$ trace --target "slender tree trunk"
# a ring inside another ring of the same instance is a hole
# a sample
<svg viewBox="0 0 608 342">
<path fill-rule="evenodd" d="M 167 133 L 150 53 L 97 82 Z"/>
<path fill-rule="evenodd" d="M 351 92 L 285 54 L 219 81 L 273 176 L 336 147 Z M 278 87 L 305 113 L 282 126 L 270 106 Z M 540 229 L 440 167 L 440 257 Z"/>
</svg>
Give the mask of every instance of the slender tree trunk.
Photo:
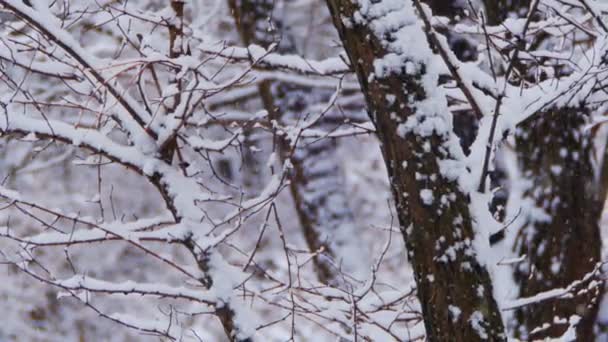
<svg viewBox="0 0 608 342">
<path fill-rule="evenodd" d="M 278 135 L 277 144 L 282 160 L 289 158 L 293 168 L 290 178 L 290 187 L 299 221 L 309 249 L 313 252 L 319 252 L 312 258 L 319 281 L 326 283 L 339 283 L 341 279 L 339 271 L 343 263 L 347 271 L 351 272 L 361 267 L 356 262 L 363 262 L 364 256 L 353 261 L 353 257 L 365 252 L 356 249 L 354 217 L 348 205 L 342 171 L 337 163 L 337 145 L 334 139 L 312 139 L 300 138 L 293 154 L 289 153 L 292 142 Z M 276 1 L 258 0 L 230 0 L 230 5 L 242 39 L 247 44 L 257 44 L 267 47 L 281 38 L 278 47 L 278 52 L 286 54 L 296 54 L 297 50 L 288 31 L 284 30 L 281 20 L 273 14 Z M 259 93 L 271 119 L 284 124 L 293 124 L 304 119 L 310 103 L 320 103 L 329 99 L 330 94 L 303 87 L 280 82 L 267 81 L 259 84 Z M 315 127 L 330 130 L 332 126 L 330 114 L 319 120 Z"/>
<path fill-rule="evenodd" d="M 327 0 L 334 22 L 366 98 L 369 114 L 376 127 L 389 175 L 402 232 L 413 268 L 426 329 L 428 341 L 502 341 L 506 339 L 499 309 L 493 297 L 491 281 L 488 272 L 478 260 L 472 243 L 475 239 L 468 194 L 459 186 L 456 173 L 462 175 L 466 172 L 460 163 L 463 154 L 453 133 L 451 119 L 443 93 L 437 93 L 438 77 L 431 53 L 410 0 L 364 2 L 345 0 Z M 407 46 L 407 38 L 415 40 L 415 46 Z"/>
<path fill-rule="evenodd" d="M 536 119 L 520 129 L 516 137 L 518 158 L 524 179 L 530 183 L 524 193 L 524 201 L 529 201 L 534 208 L 526 217 L 526 224 L 519 233 L 514 248 L 517 255 L 526 255 L 526 260 L 516 266 L 515 277 L 520 286 L 520 296 L 526 297 L 556 288 L 564 288 L 593 270 L 601 255 L 601 245 L 599 222 L 603 202 L 594 186 L 595 179 L 591 159 L 593 152 L 592 139 L 584 130 L 587 115 L 580 109 L 568 108 L 544 113 Z M 568 327 L 567 319 L 576 314 L 582 318 L 577 327 L 577 341 L 594 341 L 594 329 L 599 303 L 599 287 L 570 298 L 536 303 L 518 310 L 516 316 L 519 325 L 516 330 L 517 336 L 528 339 L 541 339 L 561 336 Z M 552 325 L 533 334 L 532 330 L 548 323 Z M 565 319 L 566 323 L 554 323 L 556 317 Z"/>
<path fill-rule="evenodd" d="M 342 280 L 338 270 L 343 268 L 348 273 L 359 275 L 365 272 L 368 258 L 366 251 L 360 245 L 353 214 L 348 204 L 343 173 L 338 163 L 337 144 L 334 139 L 300 138 L 298 146 L 289 158 L 293 167 L 290 188 L 307 245 L 311 251 L 323 251 L 313 258 L 320 282 L 339 284 Z M 282 112 L 282 122 L 294 124 L 306 114 L 307 103 L 323 103 L 329 99 L 329 94 L 281 83 L 275 93 L 275 106 Z M 331 115 L 321 119 L 315 127 L 328 131 L 334 130 Z"/>
<path fill-rule="evenodd" d="M 271 25 L 271 16 L 274 6 L 274 2 L 266 0 L 251 1 L 247 0 L 228 0 L 229 7 L 236 24 L 236 28 L 242 41 L 247 45 L 251 44 L 255 44 L 267 47 L 279 38 L 275 27 Z M 264 163 L 255 152 L 258 142 L 258 135 L 255 128 L 248 127 L 244 129 L 244 139 L 242 157 L 242 168 L 241 172 L 243 185 L 248 192 L 257 193 L 262 190 L 262 169 Z M 263 103 L 266 108 L 272 108 L 271 101 L 269 97 L 271 81 L 264 81 L 258 84 L 259 92 Z M 274 110 L 268 110 L 269 114 L 273 114 Z"/>
<path fill-rule="evenodd" d="M 169 25 L 169 42 L 170 58 L 176 58 L 183 55 L 183 26 L 185 1 L 181 0 L 171 0 L 171 7 L 175 15 L 175 21 Z M 230 303 L 224 303 L 215 307 L 215 314 L 220 321 L 229 341 L 234 342 L 253 342 L 253 337 L 240 337 L 238 329 L 235 325 L 235 312 Z M 199 270 L 204 273 L 203 284 L 207 289 L 211 289 L 214 277 L 211 275 L 217 271 L 212 270 L 209 265 L 209 255 L 203 253 L 199 253 L 194 243 L 190 240 L 185 242 L 186 247 L 191 251 L 196 260 Z M 177 148 L 177 136 L 164 143 L 166 144 L 160 148 L 160 154 L 166 162 L 171 163 L 175 152 Z M 181 100 L 181 95 L 175 95 L 173 103 L 171 107 L 166 110 L 173 111 L 178 107 Z M 180 91 L 182 88 L 181 79 L 172 79 L 171 81 Z"/>
</svg>

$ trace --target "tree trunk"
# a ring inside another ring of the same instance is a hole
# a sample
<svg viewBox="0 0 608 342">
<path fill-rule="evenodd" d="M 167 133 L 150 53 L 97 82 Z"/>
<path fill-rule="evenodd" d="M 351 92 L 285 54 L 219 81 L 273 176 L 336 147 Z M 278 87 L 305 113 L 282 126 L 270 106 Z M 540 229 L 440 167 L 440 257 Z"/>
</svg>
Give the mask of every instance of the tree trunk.
<svg viewBox="0 0 608 342">
<path fill-rule="evenodd" d="M 564 288 L 592 271 L 601 257 L 601 242 L 599 228 L 603 199 L 600 199 L 594 185 L 595 179 L 591 158 L 593 154 L 592 140 L 589 134 L 583 133 L 587 115 L 580 109 L 570 108 L 545 112 L 519 130 L 516 137 L 518 158 L 524 179 L 529 183 L 524 193 L 524 202 L 536 208 L 527 214 L 525 225 L 517 237 L 514 248 L 517 255 L 526 255 L 526 260 L 516 266 L 515 277 L 520 286 L 520 296 L 526 297 L 556 288 Z M 577 341 L 594 341 L 594 325 L 598 311 L 599 297 L 599 287 L 595 289 L 568 299 L 558 299 L 533 304 L 517 311 L 516 316 L 519 325 L 515 331 L 519 337 L 529 339 L 540 339 L 562 336 L 569 324 L 554 323 L 555 316 L 566 320 L 573 315 L 579 315 L 582 319 L 577 326 Z M 548 328 L 535 333 L 530 332 L 546 323 L 553 324 Z"/>
<path fill-rule="evenodd" d="M 269 19 L 274 7 L 274 2 L 266 0 L 255 0 L 251 1 L 247 0 L 227 0 L 236 24 L 236 28 L 242 41 L 247 45 L 252 44 L 256 44 L 267 47 L 278 39 L 276 28 L 270 25 Z M 255 128 L 247 126 L 244 130 L 244 139 L 242 155 L 242 170 L 241 174 L 244 188 L 249 192 L 256 194 L 263 190 L 261 184 L 263 183 L 262 176 L 262 170 L 264 163 L 257 154 L 253 150 L 259 142 L 259 135 Z M 258 86 L 262 101 L 267 109 L 271 99 L 264 95 L 270 92 L 271 81 L 262 81 Z M 271 115 L 274 111 L 268 110 Z"/>
<path fill-rule="evenodd" d="M 544 112 L 532 121 L 519 128 L 516 137 L 516 151 L 523 177 L 527 183 L 523 200 L 524 205 L 531 205 L 540 211 L 533 209 L 526 214 L 524 226 L 518 235 L 513 248 L 517 255 L 527 255 L 526 260 L 518 265 L 514 271 L 515 280 L 519 283 L 520 296 L 527 297 L 556 288 L 565 287 L 582 278 L 593 269 L 601 257 L 601 245 L 599 222 L 605 197 L 598 189 L 591 161 L 593 154 L 593 139 L 584 129 L 588 115 L 584 109 L 569 108 Z M 596 289 L 569 299 L 559 299 L 532 304 L 517 311 L 515 333 L 519 338 L 532 339 L 556 338 L 564 334 L 568 326 L 567 320 L 573 315 L 579 315 L 582 319 L 577 326 L 577 340 L 593 342 L 600 295 Z M 530 4 L 530 0 L 515 0 L 505 1 L 484 0 L 489 25 L 499 25 L 511 12 L 522 16 Z M 523 76 L 528 73 L 526 65 L 518 63 L 518 68 Z M 544 324 L 552 324 L 549 328 L 530 333 Z M 565 319 L 567 323 L 554 323 L 555 317 Z"/>
<path fill-rule="evenodd" d="M 458 176 L 464 176 L 467 172 L 461 164 L 463 153 L 452 131 L 452 120 L 443 94 L 437 92 L 438 77 L 431 53 L 410 0 L 397 1 L 352 2 L 348 0 L 327 0 L 334 22 L 366 98 L 369 114 L 376 127 L 381 144 L 397 209 L 400 224 L 413 268 L 426 329 L 428 341 L 506 341 L 500 312 L 494 299 L 489 274 L 477 257 L 473 242 L 476 238 L 469 206 L 469 196 L 458 183 Z"/>
<path fill-rule="evenodd" d="M 338 272 L 343 265 L 348 273 L 361 269 L 365 259 L 364 252 L 357 248 L 354 217 L 348 205 L 342 171 L 337 163 L 337 142 L 332 139 L 312 139 L 300 138 L 298 145 L 293 154 L 289 153 L 291 149 L 290 141 L 277 135 L 277 146 L 283 161 L 289 158 L 293 168 L 290 178 L 290 187 L 299 221 L 308 247 L 315 254 L 313 261 L 319 280 L 324 283 L 340 283 L 342 278 Z M 272 13 L 277 2 L 262 0 L 230 0 L 230 5 L 242 39 L 247 44 L 256 44 L 267 47 L 281 36 L 277 51 L 286 54 L 296 54 L 297 50 L 279 17 Z M 285 124 L 293 124 L 304 119 L 310 103 L 320 103 L 329 99 L 331 94 L 312 89 L 280 82 L 265 81 L 259 85 L 259 92 L 264 106 L 269 113 L 270 119 Z M 332 130 L 331 115 L 326 115 L 314 126 L 328 131 Z M 362 257 L 353 260 L 354 254 Z"/>
</svg>

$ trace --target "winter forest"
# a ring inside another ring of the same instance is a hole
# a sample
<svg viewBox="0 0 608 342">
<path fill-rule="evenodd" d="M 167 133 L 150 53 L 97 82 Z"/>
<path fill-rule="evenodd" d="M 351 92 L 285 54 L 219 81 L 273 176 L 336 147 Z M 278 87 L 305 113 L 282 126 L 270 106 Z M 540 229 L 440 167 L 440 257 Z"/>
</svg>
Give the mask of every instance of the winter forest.
<svg viewBox="0 0 608 342">
<path fill-rule="evenodd" d="M 604 208 L 608 193 L 608 0 L 0 0 L 0 341 L 216 341 L 221 342 L 322 341 L 608 341 L 608 213 Z"/>
</svg>

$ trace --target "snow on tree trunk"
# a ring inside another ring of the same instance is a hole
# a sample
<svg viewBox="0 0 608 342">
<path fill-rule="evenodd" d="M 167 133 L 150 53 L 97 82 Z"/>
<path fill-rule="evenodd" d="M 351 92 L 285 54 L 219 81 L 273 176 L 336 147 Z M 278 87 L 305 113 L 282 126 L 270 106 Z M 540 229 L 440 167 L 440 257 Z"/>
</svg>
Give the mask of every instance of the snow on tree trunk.
<svg viewBox="0 0 608 342">
<path fill-rule="evenodd" d="M 365 1 L 327 0 L 332 17 L 366 98 L 370 118 L 375 124 L 388 170 L 401 227 L 415 275 L 428 341 L 506 341 L 501 315 L 493 296 L 492 286 L 488 271 L 478 258 L 476 250 L 484 241 L 476 240 L 468 192 L 458 180 L 467 177 L 468 173 L 462 164 L 464 156 L 452 129 L 452 118 L 448 110 L 444 94 L 438 88 L 438 63 L 429 47 L 411 2 L 400 0 Z"/>
<path fill-rule="evenodd" d="M 516 137 L 516 151 L 525 186 L 523 202 L 534 209 L 525 210 L 525 224 L 519 232 L 513 248 L 517 255 L 526 255 L 525 261 L 517 265 L 514 271 L 515 279 L 518 284 L 520 297 L 528 297 L 556 288 L 564 288 L 593 271 L 601 256 L 601 245 L 599 223 L 604 199 L 595 188 L 595 177 L 591 160 L 594 153 L 592 137 L 584 131 L 589 115 L 588 110 L 577 108 L 565 108 L 541 113 L 533 120 L 519 127 Z M 515 335 L 523 338 L 532 339 L 562 336 L 568 328 L 570 316 L 577 315 L 583 319 L 577 324 L 577 339 L 588 341 L 594 340 L 594 327 L 599 305 L 598 287 L 570 299 L 560 299 L 531 304 L 518 310 L 515 316 L 516 320 Z M 506 1 L 501 2 L 486 0 L 485 5 L 489 25 L 500 25 L 512 13 L 522 15 L 530 6 L 530 0 Z M 528 64 L 517 63 L 517 67 L 522 75 L 528 74 Z M 544 325 L 550 326 L 535 331 Z M 562 320 L 556 323 L 557 316 Z"/>
<path fill-rule="evenodd" d="M 601 244 L 599 224 L 603 201 L 594 187 L 594 173 L 591 161 L 593 153 L 592 137 L 584 131 L 588 116 L 579 108 L 565 108 L 544 113 L 520 129 L 516 136 L 518 160 L 526 185 L 522 201 L 531 208 L 526 214 L 524 227 L 518 234 L 514 248 L 517 254 L 527 257 L 515 267 L 515 277 L 520 287 L 520 296 L 527 297 L 556 288 L 564 288 L 583 277 L 594 269 L 601 256 Z M 593 331 L 599 304 L 598 286 L 591 290 L 576 294 L 575 298 L 559 299 L 536 303 L 519 309 L 516 314 L 517 323 L 516 334 L 525 339 L 541 339 L 561 336 L 569 326 L 568 320 L 573 314 L 583 318 L 577 325 L 577 339 L 581 341 L 593 341 L 595 336 Z M 547 323 L 552 325 L 533 334 L 533 330 Z M 563 323 L 555 323 L 556 316 L 562 319 Z"/>
<path fill-rule="evenodd" d="M 493 25 L 498 25 L 508 18 L 511 13 L 521 14 L 525 15 L 526 10 L 530 7 L 530 0 L 482 0 L 485 8 L 485 13 L 487 18 L 488 24 Z"/>
</svg>

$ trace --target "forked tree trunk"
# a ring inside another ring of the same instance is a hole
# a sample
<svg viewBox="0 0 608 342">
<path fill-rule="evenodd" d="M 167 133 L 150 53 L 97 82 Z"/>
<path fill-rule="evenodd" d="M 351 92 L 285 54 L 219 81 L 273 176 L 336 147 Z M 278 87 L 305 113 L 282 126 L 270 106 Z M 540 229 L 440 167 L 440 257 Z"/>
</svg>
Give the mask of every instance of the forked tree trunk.
<svg viewBox="0 0 608 342">
<path fill-rule="evenodd" d="M 334 22 L 365 96 L 370 117 L 374 123 L 380 140 L 397 209 L 400 225 L 414 272 L 428 340 L 433 341 L 506 341 L 500 313 L 493 296 L 491 281 L 487 270 L 478 260 L 473 243 L 475 237 L 468 195 L 460 187 L 456 178 L 464 173 L 460 163 L 463 154 L 453 134 L 451 118 L 443 94 L 437 93 L 438 75 L 428 46 L 410 0 L 393 1 L 387 0 L 372 1 L 327 0 Z"/>
<path fill-rule="evenodd" d="M 526 223 L 517 237 L 514 248 L 517 255 L 526 255 L 525 261 L 516 266 L 515 277 L 520 286 L 520 296 L 526 297 L 556 288 L 564 288 L 593 270 L 601 255 L 601 244 L 599 224 L 603 201 L 598 194 L 591 160 L 593 153 L 592 139 L 584 130 L 588 117 L 584 111 L 576 108 L 568 108 L 543 113 L 518 131 L 516 137 L 518 158 L 523 177 L 529 184 L 524 193 L 524 201 L 536 208 L 525 216 Z M 519 325 L 516 329 L 516 336 L 527 339 L 541 339 L 561 336 L 568 327 L 568 320 L 573 314 L 583 318 L 577 326 L 577 341 L 594 341 L 594 331 L 600 297 L 597 286 L 594 290 L 580 293 L 573 298 L 551 300 L 530 305 L 517 311 L 516 316 Z M 531 333 L 535 329 L 547 323 L 551 324 L 550 328 Z M 565 319 L 566 323 L 554 323 L 556 317 Z"/>
<path fill-rule="evenodd" d="M 344 177 L 338 163 L 336 140 L 330 139 L 314 139 L 300 138 L 296 149 L 293 154 L 289 154 L 291 142 L 283 137 L 277 137 L 277 144 L 282 160 L 289 158 L 293 168 L 290 178 L 290 189 L 300 224 L 309 249 L 315 253 L 313 261 L 319 280 L 324 283 L 337 283 L 341 282 L 340 269 L 344 262 L 345 270 L 351 272 L 360 268 L 356 261 L 364 262 L 365 256 L 352 260 L 354 256 L 364 254 L 364 251 L 356 250 L 356 234 L 354 230 L 354 217 L 347 202 Z M 267 0 L 230 0 L 230 5 L 241 37 L 245 44 L 256 44 L 267 47 L 281 38 L 277 51 L 286 54 L 296 54 L 297 50 L 287 30 L 283 30 L 282 20 L 273 13 L 277 1 Z M 293 124 L 306 118 L 311 103 L 321 103 L 329 99 L 330 94 L 309 88 L 280 82 L 264 81 L 259 86 L 259 91 L 263 104 L 272 119 L 284 124 Z M 320 119 L 314 127 L 328 130 L 332 128 L 331 119 L 328 115 Z"/>
</svg>

